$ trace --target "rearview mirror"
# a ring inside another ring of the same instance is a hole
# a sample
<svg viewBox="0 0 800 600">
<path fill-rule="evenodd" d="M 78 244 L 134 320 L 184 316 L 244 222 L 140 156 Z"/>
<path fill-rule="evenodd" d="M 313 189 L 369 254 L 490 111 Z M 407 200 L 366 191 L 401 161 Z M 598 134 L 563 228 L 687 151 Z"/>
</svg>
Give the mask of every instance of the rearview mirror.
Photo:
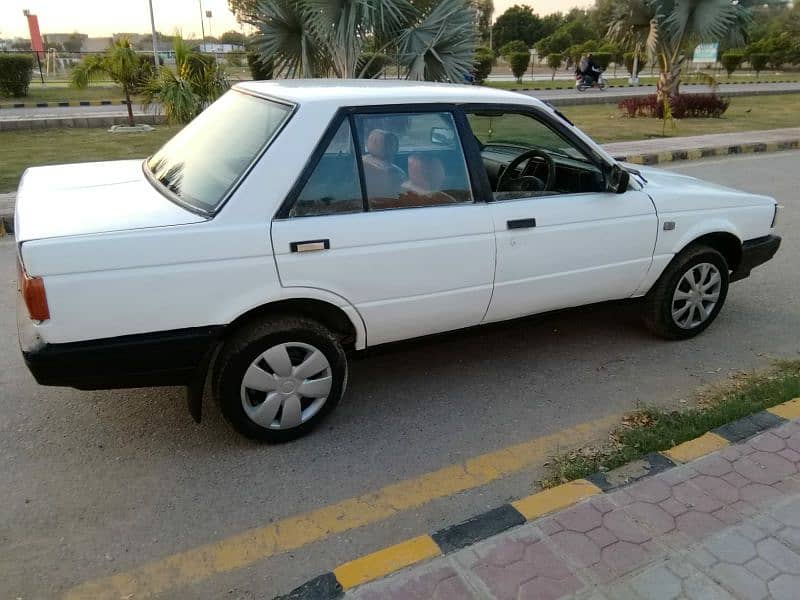
<svg viewBox="0 0 800 600">
<path fill-rule="evenodd" d="M 617 164 L 615 164 L 611 169 L 608 179 L 607 188 L 608 186 L 608 191 L 621 194 L 627 191 L 630 177 L 630 174 L 624 169 Z"/>
<path fill-rule="evenodd" d="M 438 145 L 450 146 L 455 142 L 455 134 L 452 129 L 443 127 L 433 127 L 431 130 L 430 139 L 431 143 Z"/>
</svg>

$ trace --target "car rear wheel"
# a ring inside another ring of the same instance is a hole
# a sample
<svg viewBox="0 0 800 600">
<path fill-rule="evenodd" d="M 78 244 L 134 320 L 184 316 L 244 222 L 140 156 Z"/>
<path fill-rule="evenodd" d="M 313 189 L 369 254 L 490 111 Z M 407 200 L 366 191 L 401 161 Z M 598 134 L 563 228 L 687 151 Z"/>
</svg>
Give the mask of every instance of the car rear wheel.
<svg viewBox="0 0 800 600">
<path fill-rule="evenodd" d="M 245 326 L 226 343 L 222 350 L 215 369 L 214 384 L 215 395 L 227 420 L 241 433 L 249 438 L 267 442 L 285 442 L 306 434 L 329 414 L 339 401 L 345 390 L 348 370 L 346 355 L 338 338 L 326 328 L 311 319 L 288 317 L 258 322 L 251 327 Z"/>
<path fill-rule="evenodd" d="M 685 339 L 697 335 L 706 329 L 717 317 L 726 299 L 729 281 L 729 267 L 724 257 L 715 249 L 703 246 L 696 246 L 681 253 L 669 266 L 646 298 L 645 321 L 649 328 L 657 334 L 668 339 Z"/>
</svg>

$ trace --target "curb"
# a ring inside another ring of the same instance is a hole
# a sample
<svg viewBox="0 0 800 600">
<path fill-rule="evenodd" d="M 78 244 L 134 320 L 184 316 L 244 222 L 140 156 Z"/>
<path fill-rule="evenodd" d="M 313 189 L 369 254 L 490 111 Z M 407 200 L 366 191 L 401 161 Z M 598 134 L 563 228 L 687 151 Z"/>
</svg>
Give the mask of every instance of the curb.
<svg viewBox="0 0 800 600">
<path fill-rule="evenodd" d="M 710 147 L 687 150 L 678 150 L 656 153 L 621 155 L 614 155 L 615 160 L 636 164 L 647 165 L 654 165 L 685 160 L 696 160 L 709 157 L 725 156 L 738 154 L 774 152 L 788 150 L 800 149 L 800 139 L 793 139 L 776 142 L 754 142 L 714 147 Z"/>
<path fill-rule="evenodd" d="M 431 534 L 415 537 L 352 560 L 306 582 L 286 595 L 279 596 L 274 600 L 332 600 L 341 598 L 346 590 L 382 578 L 402 569 L 429 559 L 448 554 L 555 511 L 564 509 L 592 496 L 613 491 L 639 480 L 717 451 L 731 444 L 739 442 L 800 417 L 800 398 L 796 398 L 739 419 L 664 451 L 652 453 L 640 459 L 608 472 L 601 472 L 548 489 L 490 510 L 463 522 L 446 527 Z"/>
<path fill-rule="evenodd" d="M 24 102 L 0 104 L 0 109 L 27 108 L 40 108 L 59 107 L 82 106 L 104 106 L 117 104 L 124 105 L 128 103 L 124 100 L 97 100 L 93 101 L 85 100 L 67 101 L 42 102 L 34 103 L 30 102 L 26 103 Z"/>
<path fill-rule="evenodd" d="M 748 85 L 779 84 L 788 84 L 799 83 L 800 81 L 796 80 L 776 80 L 774 81 L 720 81 L 719 85 L 734 85 L 743 84 Z M 555 90 L 564 90 L 573 89 L 574 86 L 558 87 L 551 84 L 550 86 L 540 87 L 502 88 L 497 89 L 505 89 L 508 91 L 532 91 Z M 656 88 L 656 83 L 651 84 L 634 85 L 630 84 L 608 84 L 605 88 L 614 88 L 618 89 L 629 88 Z M 689 86 L 704 86 L 708 87 L 708 83 L 698 82 L 682 82 L 680 87 Z M 724 92 L 719 93 L 724 95 Z"/>
</svg>

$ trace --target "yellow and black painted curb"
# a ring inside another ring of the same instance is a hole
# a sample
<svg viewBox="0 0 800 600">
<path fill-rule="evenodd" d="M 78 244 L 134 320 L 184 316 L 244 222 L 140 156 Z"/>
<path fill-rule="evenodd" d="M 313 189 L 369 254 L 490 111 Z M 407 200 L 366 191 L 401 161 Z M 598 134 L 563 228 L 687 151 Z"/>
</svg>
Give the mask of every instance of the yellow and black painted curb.
<svg viewBox="0 0 800 600">
<path fill-rule="evenodd" d="M 754 142 L 712 147 L 699 148 L 688 150 L 679 150 L 654 153 L 619 155 L 613 156 L 617 160 L 634 164 L 653 165 L 686 160 L 696 160 L 704 158 L 753 153 L 768 153 L 789 150 L 794 150 L 800 148 L 800 138 L 775 142 Z"/>
<path fill-rule="evenodd" d="M 62 101 L 27 103 L 24 102 L 0 104 L 0 110 L 4 109 L 21 108 L 39 108 L 60 107 L 83 106 L 94 106 L 123 105 L 128 103 L 124 100 L 81 100 L 79 101 Z"/>
<path fill-rule="evenodd" d="M 635 470 L 628 469 L 632 463 L 606 473 L 601 472 L 548 489 L 480 514 L 466 521 L 443 528 L 431 534 L 418 536 L 339 565 L 332 571 L 318 576 L 276 600 L 331 600 L 342 597 L 345 591 L 429 559 L 448 554 L 555 511 L 564 509 L 592 496 L 612 491 L 644 478 L 696 459 L 800 417 L 800 397 L 732 422 L 664 451 L 652 453 L 634 462 L 639 464 Z"/>
<path fill-rule="evenodd" d="M 797 80 L 754 81 L 724 81 L 718 83 L 727 85 L 748 84 L 783 84 L 798 83 Z M 516 91 L 514 92 L 527 91 L 560 90 L 567 90 L 572 89 L 572 86 L 552 86 L 545 86 L 512 88 L 508 88 L 508 91 Z M 630 84 L 607 84 L 605 88 L 632 88 L 636 87 L 641 88 L 656 88 L 656 83 L 651 84 L 636 85 Z M 699 86 L 708 86 L 708 84 L 703 82 L 686 82 L 681 84 L 681 87 L 698 85 Z"/>
</svg>

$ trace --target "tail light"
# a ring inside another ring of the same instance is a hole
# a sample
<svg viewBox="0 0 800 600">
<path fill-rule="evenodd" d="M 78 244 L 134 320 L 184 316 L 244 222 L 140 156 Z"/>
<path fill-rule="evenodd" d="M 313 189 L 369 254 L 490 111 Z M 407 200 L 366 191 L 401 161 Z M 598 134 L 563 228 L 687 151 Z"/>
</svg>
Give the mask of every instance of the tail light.
<svg viewBox="0 0 800 600">
<path fill-rule="evenodd" d="M 41 321 L 45 321 L 50 318 L 49 309 L 43 280 L 39 277 L 30 277 L 25 271 L 20 259 L 18 257 L 18 287 L 21 293 L 29 315 L 32 320 Z"/>
</svg>

